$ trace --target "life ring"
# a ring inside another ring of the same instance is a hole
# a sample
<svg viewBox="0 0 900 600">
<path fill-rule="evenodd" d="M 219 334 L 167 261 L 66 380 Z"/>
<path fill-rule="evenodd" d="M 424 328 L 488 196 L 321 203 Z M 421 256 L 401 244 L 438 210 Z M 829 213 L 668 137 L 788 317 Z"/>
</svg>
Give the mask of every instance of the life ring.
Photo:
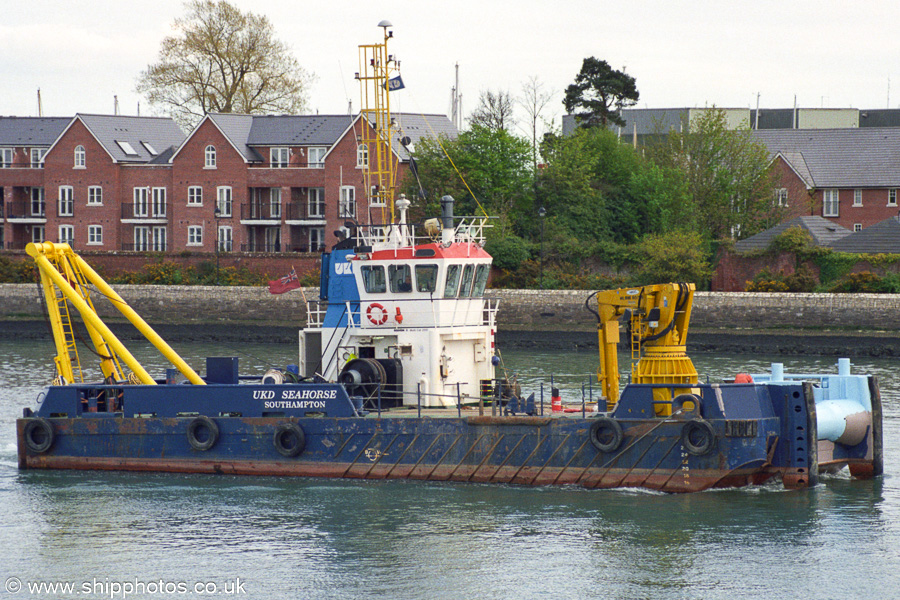
<svg viewBox="0 0 900 600">
<path fill-rule="evenodd" d="M 28 421 L 24 428 L 24 437 L 26 446 L 33 452 L 40 454 L 46 452 L 51 446 L 54 440 L 54 433 L 51 424 L 46 420 L 42 418 L 36 418 Z"/>
<path fill-rule="evenodd" d="M 188 424 L 186 432 L 188 441 L 192 448 L 199 451 L 206 451 L 213 447 L 217 441 L 219 434 L 219 429 L 215 421 L 205 416 L 200 416 L 195 418 Z"/>
<path fill-rule="evenodd" d="M 690 455 L 701 456 L 708 454 L 714 449 L 716 442 L 715 431 L 709 422 L 702 419 L 694 419 L 687 422 L 682 429 L 681 437 L 681 441 L 685 449 Z"/>
<path fill-rule="evenodd" d="M 273 439 L 274 446 L 281 455 L 287 457 L 294 457 L 302 453 L 305 448 L 306 441 L 304 432 L 299 426 L 293 423 L 281 423 L 276 428 Z"/>
<path fill-rule="evenodd" d="M 624 437 L 622 428 L 619 422 L 613 418 L 604 416 L 597 419 L 592 425 L 590 429 L 590 441 L 599 451 L 607 453 L 617 450 L 621 445 Z"/>
<path fill-rule="evenodd" d="M 375 325 L 382 325 L 387 322 L 388 317 L 388 313 L 382 305 L 378 303 L 373 303 L 368 306 L 366 312 L 367 318 Z M 373 311 L 376 309 L 380 310 L 380 316 L 376 317 L 373 315 Z"/>
</svg>

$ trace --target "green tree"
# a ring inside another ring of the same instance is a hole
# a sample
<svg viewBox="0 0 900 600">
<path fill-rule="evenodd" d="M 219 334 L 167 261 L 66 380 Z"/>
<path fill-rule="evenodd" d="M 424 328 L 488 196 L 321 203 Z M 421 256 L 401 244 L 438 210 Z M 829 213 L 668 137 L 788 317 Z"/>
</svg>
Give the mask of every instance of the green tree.
<svg viewBox="0 0 900 600">
<path fill-rule="evenodd" d="M 225 0 L 192 0 L 187 3 L 187 15 L 174 22 L 176 34 L 163 39 L 159 53 L 159 60 L 141 73 L 136 86 L 137 92 L 145 94 L 151 105 L 161 106 L 181 125 L 190 127 L 208 112 L 237 113 L 302 113 L 307 107 L 306 93 L 311 77 L 291 54 L 287 45 L 276 39 L 273 26 L 267 17 L 242 11 Z"/>
<path fill-rule="evenodd" d="M 766 146 L 754 138 L 748 126 L 732 129 L 728 127 L 724 110 L 714 108 L 704 111 L 679 132 L 673 131 L 659 144 L 648 147 L 648 155 L 662 168 L 678 170 L 683 174 L 698 222 L 709 238 L 742 238 L 754 234 L 779 221 L 783 213 L 774 198 L 775 175 Z"/>
<path fill-rule="evenodd" d="M 567 112 L 574 115 L 582 127 L 606 126 L 610 122 L 624 127 L 625 122 L 618 113 L 622 108 L 635 105 L 639 98 L 635 79 L 624 72 L 613 69 L 605 60 L 600 60 L 594 57 L 589 57 L 584 59 L 581 71 L 576 75 L 575 82 L 566 87 L 564 105 Z"/>
<path fill-rule="evenodd" d="M 695 283 L 699 289 L 704 289 L 711 275 L 711 270 L 703 238 L 698 232 L 677 231 L 661 235 L 649 235 L 638 245 L 637 252 L 641 259 L 636 275 L 636 280 L 639 285 L 673 282 L 684 282 Z"/>
<path fill-rule="evenodd" d="M 482 214 L 479 204 L 489 216 L 495 216 L 500 218 L 493 235 L 505 235 L 518 223 L 526 222 L 520 217 L 529 213 L 533 204 L 531 162 L 531 148 L 529 142 L 512 134 L 504 129 L 492 129 L 476 124 L 453 140 L 444 137 L 437 139 L 423 138 L 417 143 L 414 154 L 427 201 L 416 213 L 416 217 L 436 214 L 439 210 L 438 200 L 445 194 L 452 195 L 457 202 L 455 212 L 460 215 Z M 418 191 L 411 184 L 406 191 L 413 198 Z"/>
<path fill-rule="evenodd" d="M 614 133 L 604 128 L 578 129 L 567 137 L 550 136 L 546 138 L 541 150 L 547 164 L 538 177 L 537 203 L 545 207 L 555 226 L 567 231 L 569 236 L 582 242 L 606 240 L 621 243 L 634 243 L 648 233 L 659 233 L 680 228 L 690 228 L 693 222 L 683 179 L 677 171 L 652 164 L 645 160 L 630 146 L 622 144 Z"/>
</svg>

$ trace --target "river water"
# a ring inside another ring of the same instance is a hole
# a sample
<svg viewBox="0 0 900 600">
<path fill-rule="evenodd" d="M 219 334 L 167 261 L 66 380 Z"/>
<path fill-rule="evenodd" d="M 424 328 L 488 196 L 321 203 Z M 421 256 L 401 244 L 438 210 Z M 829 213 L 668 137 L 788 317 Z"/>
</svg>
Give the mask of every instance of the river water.
<svg viewBox="0 0 900 600">
<path fill-rule="evenodd" d="M 885 477 L 872 481 L 852 481 L 846 473 L 828 477 L 812 491 L 784 491 L 779 485 L 678 496 L 631 490 L 588 491 L 579 489 L 394 481 L 360 481 L 93 472 L 18 472 L 13 421 L 53 376 L 50 342 L 0 341 L 0 595 L 15 598 L 178 598 L 203 596 L 278 599 L 646 599 L 813 598 L 817 599 L 900 598 L 900 447 L 900 379 L 894 361 L 870 359 L 854 362 L 854 368 L 880 375 L 885 411 Z M 551 372 L 568 400 L 580 400 L 583 377 L 597 368 L 595 353 L 505 352 L 504 363 L 527 391 Z M 196 369 L 205 355 L 241 355 L 242 371 L 261 372 L 266 366 L 297 362 L 295 346 L 217 348 L 196 344 L 174 344 Z M 694 355 L 697 370 L 716 381 L 740 371 L 760 372 L 779 357 Z M 810 356 L 785 358 L 785 371 L 807 372 L 833 368 L 836 359 Z M 162 375 L 163 361 L 138 346 L 132 350 L 154 375 Z M 38 589 L 40 585 L 73 585 L 73 591 Z"/>
</svg>

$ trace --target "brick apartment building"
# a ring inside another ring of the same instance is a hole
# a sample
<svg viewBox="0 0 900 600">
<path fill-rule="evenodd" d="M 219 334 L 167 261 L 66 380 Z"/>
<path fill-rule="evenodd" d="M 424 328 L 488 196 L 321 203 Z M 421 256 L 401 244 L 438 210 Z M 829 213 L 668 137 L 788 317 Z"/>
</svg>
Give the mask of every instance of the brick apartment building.
<svg viewBox="0 0 900 600">
<path fill-rule="evenodd" d="M 0 117 L 0 248 L 21 250 L 29 241 L 65 241 L 78 250 L 179 252 L 185 250 L 203 252 L 219 251 L 266 252 L 315 252 L 334 241 L 333 233 L 351 219 L 363 224 L 384 222 L 384 209 L 367 189 L 363 174 L 369 150 L 358 142 L 365 122 L 356 115 L 257 116 L 226 114 L 208 114 L 187 137 L 169 118 L 77 114 L 74 118 L 38 118 Z M 399 133 L 414 142 L 425 136 L 445 134 L 454 138 L 456 130 L 446 116 L 397 114 Z M 396 139 L 393 146 L 401 181 L 410 157 Z"/>
</svg>

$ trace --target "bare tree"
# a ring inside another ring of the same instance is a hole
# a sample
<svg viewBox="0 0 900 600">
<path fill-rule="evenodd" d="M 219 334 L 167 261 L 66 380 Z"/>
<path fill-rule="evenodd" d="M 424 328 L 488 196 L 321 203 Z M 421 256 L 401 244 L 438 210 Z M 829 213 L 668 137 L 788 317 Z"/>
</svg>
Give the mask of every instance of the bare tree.
<svg viewBox="0 0 900 600">
<path fill-rule="evenodd" d="M 535 171 L 537 167 L 538 125 L 543 111 L 549 103 L 553 96 L 553 91 L 545 91 L 543 85 L 536 76 L 532 76 L 522 86 L 522 95 L 519 99 L 519 103 L 525 111 L 528 118 L 530 129 L 528 133 L 532 144 L 532 160 Z"/>
<path fill-rule="evenodd" d="M 513 99 L 509 92 L 499 91 L 495 93 L 489 90 L 481 91 L 477 108 L 472 112 L 469 118 L 470 125 L 479 125 L 492 130 L 509 129 L 514 126 L 513 110 L 514 106 Z"/>
<path fill-rule="evenodd" d="M 163 107 L 181 125 L 190 127 L 208 112 L 271 113 L 302 113 L 307 106 L 306 91 L 312 78 L 291 54 L 287 45 L 275 37 L 273 26 L 267 17 L 242 11 L 225 0 L 192 0 L 186 4 L 187 14 L 173 23 L 177 34 L 163 39 L 159 53 L 159 61 L 142 72 L 135 90 L 145 94 L 151 104 Z"/>
</svg>

